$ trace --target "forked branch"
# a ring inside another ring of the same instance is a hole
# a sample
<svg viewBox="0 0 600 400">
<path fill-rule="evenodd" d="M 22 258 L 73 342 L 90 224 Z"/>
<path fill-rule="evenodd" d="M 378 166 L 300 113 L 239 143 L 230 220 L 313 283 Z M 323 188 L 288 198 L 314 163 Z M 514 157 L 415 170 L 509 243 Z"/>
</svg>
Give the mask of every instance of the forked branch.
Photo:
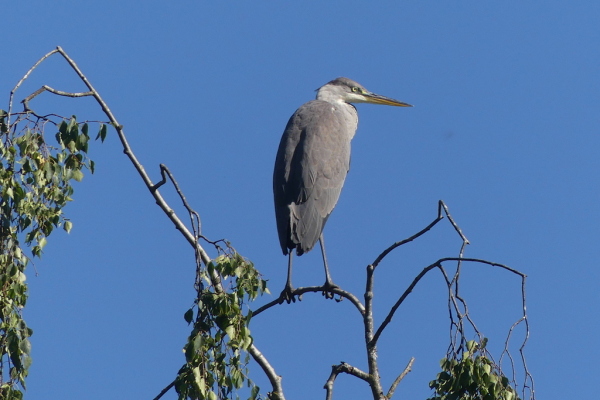
<svg viewBox="0 0 600 400">
<path fill-rule="evenodd" d="M 369 374 L 342 361 L 339 365 L 333 365 L 331 373 L 324 386 L 324 389 L 326 389 L 326 400 L 332 400 L 334 382 L 337 377 L 340 373 L 345 373 L 356 377 L 370 384 L 371 384 L 372 378 Z"/>
</svg>

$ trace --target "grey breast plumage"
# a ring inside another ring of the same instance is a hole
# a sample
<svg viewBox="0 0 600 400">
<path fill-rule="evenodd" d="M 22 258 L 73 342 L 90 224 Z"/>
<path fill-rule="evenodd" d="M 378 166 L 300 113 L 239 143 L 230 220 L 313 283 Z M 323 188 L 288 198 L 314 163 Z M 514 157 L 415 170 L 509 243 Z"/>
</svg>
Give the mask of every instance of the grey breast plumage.
<svg viewBox="0 0 600 400">
<path fill-rule="evenodd" d="M 311 250 L 320 236 L 327 219 L 338 201 L 344 181 L 349 169 L 350 157 L 350 143 L 356 129 L 356 112 L 353 106 L 346 103 L 335 103 L 319 100 L 313 100 L 300 107 L 290 119 L 286 127 L 279 146 L 275 166 L 273 184 L 277 226 L 281 247 L 284 255 L 295 248 L 298 255 Z"/>
</svg>

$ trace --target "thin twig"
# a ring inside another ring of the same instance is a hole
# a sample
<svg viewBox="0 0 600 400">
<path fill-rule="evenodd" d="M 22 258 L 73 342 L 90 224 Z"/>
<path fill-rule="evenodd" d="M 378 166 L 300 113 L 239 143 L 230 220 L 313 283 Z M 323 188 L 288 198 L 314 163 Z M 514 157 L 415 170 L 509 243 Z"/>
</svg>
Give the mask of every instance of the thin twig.
<svg viewBox="0 0 600 400">
<path fill-rule="evenodd" d="M 449 261 L 458 261 L 471 262 L 483 264 L 501 268 L 513 273 L 517 275 L 522 277 L 526 277 L 525 274 L 517 270 L 507 266 L 503 264 L 497 263 L 482 259 L 474 258 L 447 257 L 446 258 L 442 258 L 437 261 L 441 262 L 441 263 Z"/>
<path fill-rule="evenodd" d="M 43 85 L 42 87 L 25 98 L 20 102 L 24 104 L 25 111 L 31 111 L 28 105 L 29 101 L 45 91 L 61 96 L 75 98 L 93 96 L 94 92 L 90 91 L 86 92 L 67 92 L 54 89 L 47 85 Z"/>
<path fill-rule="evenodd" d="M 31 94 L 21 101 L 23 105 L 25 113 L 29 113 L 35 116 L 40 119 L 45 119 L 45 117 L 39 115 L 32 110 L 29 106 L 29 101 L 45 91 L 58 95 L 68 97 L 76 98 L 81 97 L 92 96 L 95 94 L 92 92 L 66 92 L 54 89 L 44 84 L 41 88 Z"/>
<path fill-rule="evenodd" d="M 437 267 L 441 269 L 441 264 L 448 261 L 460 261 L 480 263 L 496 267 L 502 268 L 523 277 L 524 274 L 503 264 L 491 262 L 486 260 L 473 258 L 445 257 L 438 260 L 425 268 L 420 272 L 394 305 L 382 323 L 377 330 L 371 342 L 376 343 L 383 330 L 391 321 L 395 313 L 398 308 L 422 278 L 427 273 L 432 269 Z"/>
<path fill-rule="evenodd" d="M 159 183 L 155 184 L 151 190 L 155 191 L 166 182 L 165 174 L 168 176 L 172 183 L 184 206 L 188 212 L 190 216 L 191 222 L 196 240 L 200 237 L 201 233 L 201 220 L 198 212 L 197 212 L 191 207 L 173 175 L 166 165 L 160 163 L 160 168 L 162 179 Z"/>
<path fill-rule="evenodd" d="M 11 117 L 14 94 L 23 83 L 38 66 L 46 59 L 52 55 L 58 52 L 58 49 L 54 49 L 40 58 L 27 72 L 15 86 L 11 91 L 9 97 L 8 116 L 7 125 L 10 126 L 10 117 Z"/>
<path fill-rule="evenodd" d="M 472 319 L 470 315 L 466 300 L 459 295 L 458 285 L 461 261 L 472 261 L 502 268 L 521 277 L 522 316 L 511 326 L 505 340 L 504 347 L 497 364 L 494 360 L 492 356 L 487 349 L 483 350 L 488 358 L 492 361 L 499 372 L 504 375 L 502 370 L 503 358 L 506 356 L 509 360 L 512 378 L 516 391 L 518 385 L 516 377 L 516 372 L 514 359 L 509 350 L 509 343 L 514 331 L 518 325 L 524 322 L 525 326 L 525 337 L 519 349 L 520 356 L 524 370 L 524 375 L 523 386 L 521 390 L 522 399 L 526 399 L 526 390 L 529 389 L 529 399 L 535 399 L 534 383 L 533 378 L 528 369 L 525 357 L 524 350 L 525 345 L 529 337 L 529 330 L 528 319 L 526 309 L 526 294 L 525 289 L 526 275 L 514 269 L 502 264 L 494 263 L 485 260 L 460 257 L 455 259 L 449 258 L 445 260 L 450 261 L 458 261 L 457 270 L 454 277 L 451 282 L 446 278 L 449 293 L 449 304 L 453 304 L 455 312 L 459 321 L 451 326 L 451 341 L 448 356 L 456 357 L 460 355 L 466 345 L 466 335 L 463 324 L 464 318 L 468 321 L 471 327 L 477 335 L 480 343 L 484 340 L 484 336 L 479 330 Z M 456 326 L 456 332 L 452 335 L 452 326 Z M 457 300 L 460 302 L 464 311 L 460 310 Z M 456 345 L 457 338 L 459 338 L 460 344 Z M 452 309 L 449 307 L 452 321 Z"/>
<path fill-rule="evenodd" d="M 451 341 L 450 345 L 452 349 L 460 351 L 461 347 L 466 344 L 464 332 L 464 324 L 463 319 L 466 317 L 473 327 L 481 339 L 482 337 L 469 315 L 466 301 L 459 295 L 459 284 L 462 261 L 465 249 L 469 242 L 468 240 L 450 214 L 448 208 L 444 203 L 440 201 L 440 206 L 443 207 L 445 213 L 449 221 L 462 240 L 462 242 L 459 253 L 456 270 L 453 278 L 451 282 L 447 282 L 449 291 L 449 302 L 452 301 L 457 317 L 457 321 L 454 325 L 456 328 L 456 333 L 454 337 L 452 337 L 452 324 L 450 329 Z M 456 300 L 460 301 L 465 311 L 461 313 L 460 309 Z M 460 342 L 457 350 L 456 347 L 456 336 L 460 336 Z M 454 288 L 454 294 L 452 294 L 452 288 Z M 452 314 L 451 308 L 449 309 L 451 316 Z"/>
<path fill-rule="evenodd" d="M 522 308 L 522 317 L 514 323 L 509 330 L 509 332 L 506 339 L 504 348 L 498 363 L 500 367 L 505 353 L 509 358 L 513 375 L 513 381 L 516 381 L 514 362 L 513 358 L 508 349 L 509 347 L 509 342 L 516 327 L 524 321 L 525 327 L 525 337 L 519 348 L 520 357 L 523 364 L 524 372 L 524 378 L 522 392 L 522 398 L 525 398 L 525 392 L 526 388 L 529 388 L 531 397 L 535 399 L 535 391 L 533 378 L 528 369 L 524 352 L 524 348 L 530 336 L 529 324 L 526 307 L 526 293 L 525 289 L 526 285 L 526 276 L 522 276 L 521 288 Z"/>
<path fill-rule="evenodd" d="M 168 385 L 163 389 L 161 391 L 153 400 L 158 400 L 171 389 L 175 385 L 176 381 L 176 379 L 175 379 Z"/>
<path fill-rule="evenodd" d="M 455 222 L 451 215 L 450 216 L 449 210 L 446 204 L 441 200 L 439 202 L 439 206 L 443 207 L 444 211 L 444 212 L 448 218 L 451 224 L 459 235 L 463 241 L 464 243 L 469 244 L 470 242 L 462 232 L 462 231 L 459 227 Z M 462 249 L 461 251 L 461 256 L 462 254 Z"/>
<path fill-rule="evenodd" d="M 395 243 L 390 246 L 381 253 L 372 264 L 375 269 L 383 259 L 392 251 L 398 247 L 410 242 L 421 236 L 427 232 L 434 227 L 437 223 L 443 219 L 443 216 L 441 215 L 440 208 L 443 203 L 440 199 L 438 209 L 438 214 L 436 218 L 427 226 L 420 231 L 408 238 L 401 241 Z"/>
<path fill-rule="evenodd" d="M 401 374 L 395 379 L 390 388 L 386 396 L 387 400 L 391 399 L 398 385 L 404 378 L 412 369 L 412 366 L 415 360 L 415 357 L 411 357 L 407 365 Z"/>
<path fill-rule="evenodd" d="M 438 267 L 442 267 L 439 260 L 434 263 L 424 268 L 413 280 L 413 281 L 400 297 L 398 301 L 394 305 L 386 317 L 377 330 L 370 342 L 371 345 L 375 345 L 377 343 L 378 339 L 385 328 L 391 321 L 396 311 L 405 299 L 412 291 L 418 282 L 432 269 Z"/>
</svg>

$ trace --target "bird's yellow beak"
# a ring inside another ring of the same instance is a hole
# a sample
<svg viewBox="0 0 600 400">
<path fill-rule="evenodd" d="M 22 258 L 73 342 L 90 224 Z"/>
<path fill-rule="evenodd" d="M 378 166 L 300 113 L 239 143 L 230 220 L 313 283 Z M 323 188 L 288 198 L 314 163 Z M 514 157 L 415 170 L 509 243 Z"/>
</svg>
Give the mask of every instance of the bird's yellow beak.
<svg viewBox="0 0 600 400">
<path fill-rule="evenodd" d="M 387 97 L 372 93 L 363 93 L 366 103 L 378 104 L 385 105 L 405 107 L 412 107 L 412 105 L 407 103 L 401 102 L 397 100 Z"/>
</svg>

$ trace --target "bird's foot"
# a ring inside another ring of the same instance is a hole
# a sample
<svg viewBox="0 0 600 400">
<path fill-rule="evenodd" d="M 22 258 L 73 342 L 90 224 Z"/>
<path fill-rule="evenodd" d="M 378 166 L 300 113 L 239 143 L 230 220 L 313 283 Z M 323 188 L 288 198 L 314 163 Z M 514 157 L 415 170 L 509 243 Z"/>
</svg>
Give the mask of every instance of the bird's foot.
<svg viewBox="0 0 600 400">
<path fill-rule="evenodd" d="M 285 301 L 289 304 L 296 301 L 296 298 L 293 292 L 294 292 L 294 288 L 290 285 L 286 285 L 279 297 L 279 304 L 281 304 Z M 298 296 L 298 299 L 302 301 L 301 296 Z"/>
<path fill-rule="evenodd" d="M 323 286 L 323 290 L 322 295 L 327 299 L 332 299 L 334 298 L 334 294 L 333 290 L 339 288 L 339 286 L 328 280 L 327 280 Z"/>
</svg>

